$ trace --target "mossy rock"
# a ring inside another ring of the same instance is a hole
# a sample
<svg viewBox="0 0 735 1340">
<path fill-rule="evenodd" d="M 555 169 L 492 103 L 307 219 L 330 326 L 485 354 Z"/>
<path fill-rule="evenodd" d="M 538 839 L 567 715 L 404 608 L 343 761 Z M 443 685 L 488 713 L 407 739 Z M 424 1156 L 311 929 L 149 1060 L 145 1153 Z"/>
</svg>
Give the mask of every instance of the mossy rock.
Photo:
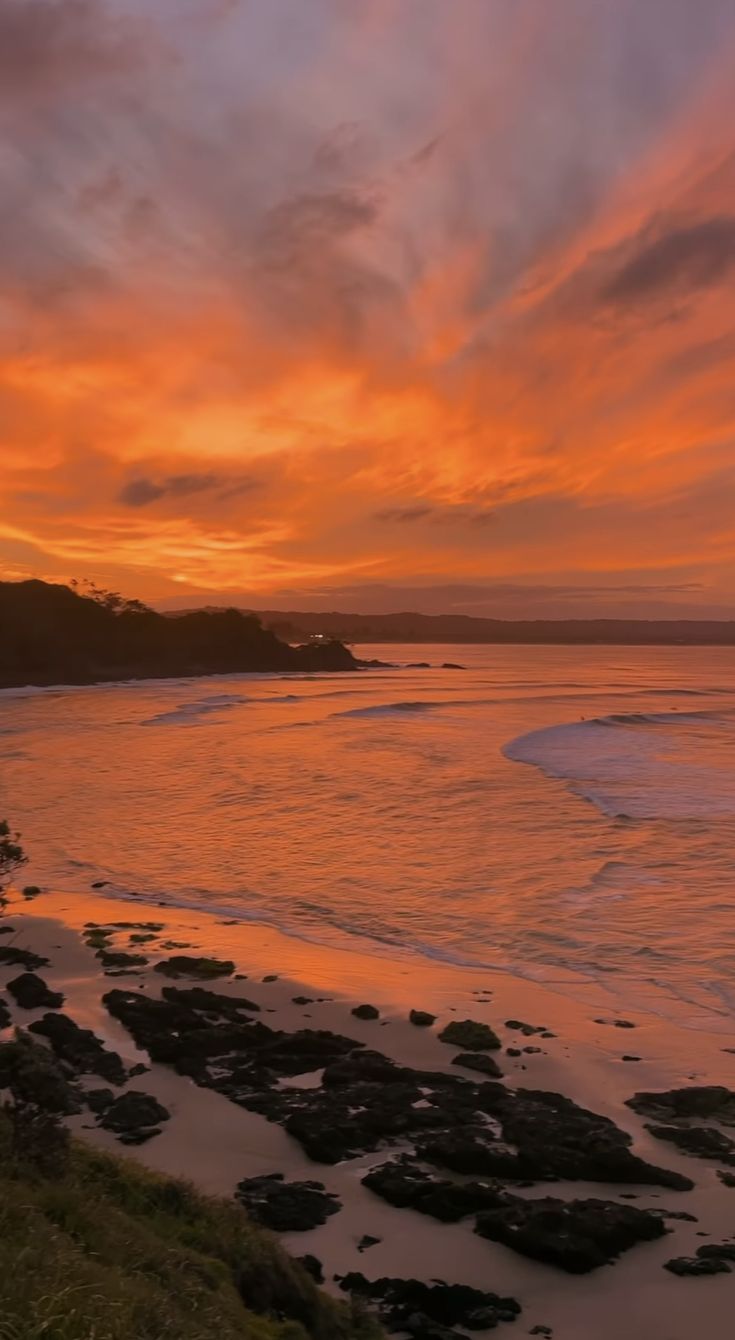
<svg viewBox="0 0 735 1340">
<path fill-rule="evenodd" d="M 500 1040 L 491 1027 L 484 1023 L 467 1019 L 462 1021 L 456 1020 L 449 1023 L 438 1036 L 440 1040 L 450 1045 L 459 1047 L 468 1052 L 493 1050 L 500 1049 L 502 1045 Z"/>
</svg>

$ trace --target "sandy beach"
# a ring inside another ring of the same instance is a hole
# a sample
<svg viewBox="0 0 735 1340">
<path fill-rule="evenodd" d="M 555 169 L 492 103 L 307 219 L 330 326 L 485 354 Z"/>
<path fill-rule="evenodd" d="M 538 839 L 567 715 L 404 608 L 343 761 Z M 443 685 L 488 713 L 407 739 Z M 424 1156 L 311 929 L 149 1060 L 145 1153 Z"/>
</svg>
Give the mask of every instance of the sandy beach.
<svg viewBox="0 0 735 1340">
<path fill-rule="evenodd" d="M 734 1035 L 696 1030 L 635 1011 L 624 1017 L 634 1028 L 614 1027 L 621 1016 L 598 986 L 570 995 L 568 985 L 535 985 L 501 972 L 462 970 L 421 959 L 398 961 L 307 944 L 265 928 L 132 900 L 56 893 L 10 904 L 3 924 L 15 928 L 0 943 L 28 948 L 50 960 L 42 975 L 52 989 L 65 993 L 64 1012 L 82 1027 L 89 1028 L 129 1066 L 150 1060 L 102 1003 L 103 994 L 116 986 L 158 997 L 166 981 L 151 967 L 172 952 L 234 960 L 237 974 L 208 984 L 220 994 L 245 995 L 260 1007 L 259 1018 L 272 1029 L 329 1029 L 408 1067 L 456 1075 L 455 1049 L 438 1040 L 437 1032 L 454 1018 L 488 1023 L 502 1037 L 503 1049 L 495 1053 L 508 1086 L 555 1091 L 614 1121 L 632 1136 L 636 1155 L 694 1180 L 694 1190 L 683 1192 L 654 1187 L 559 1181 L 531 1192 L 565 1198 L 597 1197 L 694 1215 L 695 1221 L 671 1219 L 666 1237 L 634 1247 L 613 1264 L 579 1276 L 528 1259 L 473 1232 L 471 1219 L 449 1224 L 387 1203 L 360 1184 L 363 1176 L 397 1151 L 384 1148 L 331 1166 L 313 1163 L 284 1128 L 157 1063 L 126 1086 L 154 1095 L 172 1115 L 158 1135 L 128 1154 L 156 1170 L 189 1178 L 204 1191 L 230 1196 L 241 1179 L 279 1172 L 289 1181 L 317 1179 L 338 1196 L 343 1208 L 318 1229 L 282 1235 L 293 1255 L 313 1254 L 323 1263 L 326 1287 L 336 1289 L 333 1276 L 360 1270 L 370 1279 L 387 1276 L 462 1283 L 517 1298 L 523 1308 L 511 1334 L 533 1333 L 534 1326 L 551 1326 L 555 1340 L 617 1340 L 624 1329 L 631 1339 L 688 1340 L 698 1327 L 712 1340 L 730 1337 L 735 1281 L 728 1273 L 711 1278 L 677 1278 L 661 1267 L 670 1257 L 691 1256 L 703 1241 L 724 1242 L 735 1235 L 735 1191 L 719 1181 L 716 1162 L 693 1158 L 652 1137 L 624 1102 L 636 1091 L 735 1082 Z M 164 925 L 148 944 L 131 947 L 127 928 L 108 939 L 114 950 L 143 949 L 150 963 L 122 979 L 111 978 L 80 934 L 86 926 L 137 921 Z M 121 1151 L 117 1139 L 87 1114 L 70 1119 L 81 1137 Z M 504 1024 L 512 1019 L 532 1022 L 555 1036 L 526 1038 Z M 26 1027 L 45 1010 L 20 1010 L 7 994 L 15 1024 Z M 437 1015 L 433 1028 L 415 1027 L 408 1019 L 411 1008 Z M 350 1011 L 365 1002 L 378 1008 L 378 1019 L 360 1020 Z M 0 991 L 18 970 L 1 966 Z M 310 1085 L 319 1077 L 306 1075 L 282 1083 Z M 358 1245 L 365 1234 L 380 1241 L 361 1251 Z"/>
</svg>

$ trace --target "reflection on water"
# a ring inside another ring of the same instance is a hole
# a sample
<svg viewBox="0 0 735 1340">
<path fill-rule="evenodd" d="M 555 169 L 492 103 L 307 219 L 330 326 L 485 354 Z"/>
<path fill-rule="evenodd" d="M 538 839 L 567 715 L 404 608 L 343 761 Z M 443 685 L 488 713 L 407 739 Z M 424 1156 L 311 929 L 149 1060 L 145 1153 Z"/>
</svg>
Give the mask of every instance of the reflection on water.
<svg viewBox="0 0 735 1340">
<path fill-rule="evenodd" d="M 605 976 L 627 994 L 639 985 L 720 1013 L 735 1001 L 735 925 L 732 876 L 735 821 L 735 649 L 452 647 L 466 671 L 396 669 L 338 676 L 234 677 L 0 694 L 1 807 L 21 828 L 34 860 L 28 878 L 70 889 L 104 878 L 128 891 L 270 923 L 307 939 L 343 943 L 359 936 L 379 953 L 418 953 L 452 962 L 503 966 L 537 977 Z M 370 648 L 367 654 L 402 661 L 418 660 L 417 648 Z M 420 647 L 420 659 L 441 664 L 448 649 Z"/>
</svg>

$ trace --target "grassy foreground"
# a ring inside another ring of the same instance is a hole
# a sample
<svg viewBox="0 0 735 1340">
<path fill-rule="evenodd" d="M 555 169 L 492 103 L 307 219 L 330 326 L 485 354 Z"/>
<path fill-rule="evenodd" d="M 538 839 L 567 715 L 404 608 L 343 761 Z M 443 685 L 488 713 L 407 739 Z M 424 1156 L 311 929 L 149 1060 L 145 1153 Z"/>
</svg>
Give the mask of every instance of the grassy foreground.
<svg viewBox="0 0 735 1340">
<path fill-rule="evenodd" d="M 299 1340 L 306 1335 L 322 1340 L 375 1340 L 381 1332 L 371 1320 L 320 1292 L 309 1277 L 268 1234 L 250 1224 L 237 1204 L 202 1196 L 184 1182 L 155 1175 L 133 1164 L 74 1141 L 60 1176 L 48 1179 L 13 1157 L 9 1119 L 0 1112 L 0 1340 L 194 1340 Z"/>
</svg>

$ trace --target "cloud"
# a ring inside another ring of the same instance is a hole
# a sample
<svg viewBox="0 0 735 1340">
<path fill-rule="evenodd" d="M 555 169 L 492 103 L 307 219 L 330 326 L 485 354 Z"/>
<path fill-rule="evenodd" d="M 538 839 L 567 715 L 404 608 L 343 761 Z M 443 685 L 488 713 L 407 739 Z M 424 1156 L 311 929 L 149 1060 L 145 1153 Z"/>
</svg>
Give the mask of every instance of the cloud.
<svg viewBox="0 0 735 1340">
<path fill-rule="evenodd" d="M 216 492 L 220 498 L 232 498 L 259 488 L 260 482 L 253 477 L 229 481 L 211 473 L 205 474 L 191 473 L 170 476 L 157 482 L 145 477 L 137 477 L 125 484 L 118 494 L 118 501 L 127 507 L 140 508 L 167 497 L 176 499 L 187 498 L 197 494 Z"/>
<path fill-rule="evenodd" d="M 656 297 L 661 293 L 687 292 L 717 284 L 735 265 L 735 216 L 721 216 L 672 229 L 651 240 L 640 239 L 638 250 L 606 285 L 602 297 L 616 303 L 641 302 Z"/>
</svg>

